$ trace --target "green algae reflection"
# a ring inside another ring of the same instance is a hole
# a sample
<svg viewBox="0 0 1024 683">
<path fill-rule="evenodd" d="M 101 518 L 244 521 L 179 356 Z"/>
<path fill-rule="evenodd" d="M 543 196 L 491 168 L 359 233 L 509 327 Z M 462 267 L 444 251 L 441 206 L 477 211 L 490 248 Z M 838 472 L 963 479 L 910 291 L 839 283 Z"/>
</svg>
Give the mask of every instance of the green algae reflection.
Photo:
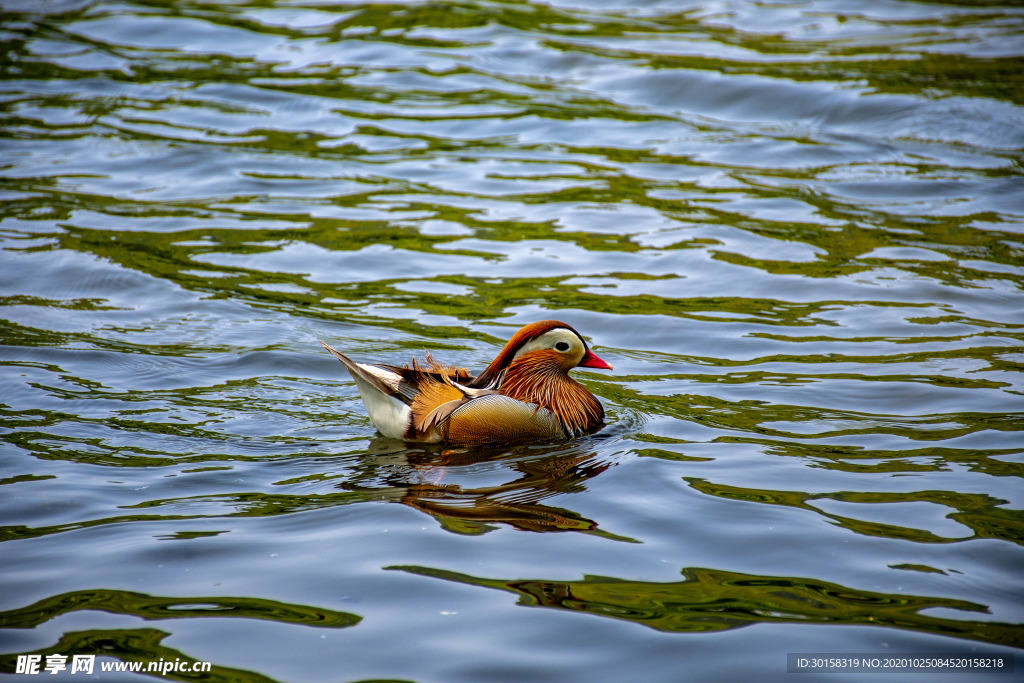
<svg viewBox="0 0 1024 683">
<path fill-rule="evenodd" d="M 961 493 L 948 491 L 886 492 L 838 492 L 809 494 L 804 492 L 746 488 L 713 483 L 700 478 L 683 477 L 691 487 L 704 494 L 731 500 L 796 508 L 812 511 L 830 520 L 834 524 L 859 534 L 922 543 L 951 543 L 987 538 L 1024 545 L 1024 511 L 1001 507 L 1010 501 L 979 493 Z M 973 531 L 975 535 L 956 538 L 946 538 L 925 530 L 861 520 L 828 513 L 811 505 L 814 500 L 830 500 L 868 505 L 875 504 L 914 503 L 926 502 L 947 507 L 955 510 L 944 516 Z"/>
<path fill-rule="evenodd" d="M 94 610 L 152 620 L 211 617 L 247 618 L 324 628 L 343 628 L 358 624 L 363 618 L 353 614 L 258 598 L 212 597 L 170 598 L 119 590 L 95 589 L 70 592 L 46 598 L 26 607 L 0 612 L 0 628 L 30 629 L 67 613 L 85 610 Z M 164 674 L 144 670 L 149 662 L 180 660 L 189 666 L 199 660 L 161 644 L 168 633 L 155 628 L 130 629 L 91 630 L 65 633 L 55 645 L 32 652 L 0 655 L 0 673 L 14 673 L 18 654 L 32 654 L 95 655 L 125 662 L 142 662 L 142 674 L 183 681 L 203 681 L 207 683 L 276 683 L 274 679 L 255 672 L 214 665 L 207 672 L 171 671 Z"/>
<path fill-rule="evenodd" d="M 326 628 L 344 628 L 359 623 L 362 618 L 358 615 L 258 598 L 208 597 L 170 598 L 119 590 L 94 589 L 70 592 L 46 598 L 26 607 L 0 612 L 0 628 L 32 628 L 66 613 L 84 610 L 95 610 L 138 617 L 145 620 L 156 620 L 198 617 L 226 617 L 247 618 Z"/>
<path fill-rule="evenodd" d="M 449 571 L 415 566 L 397 566 L 387 568 L 466 584 L 508 591 L 518 595 L 520 605 L 569 610 L 629 621 L 665 632 L 692 633 L 721 631 L 761 623 L 803 623 L 871 625 L 897 628 L 1024 648 L 1024 625 L 985 621 L 962 621 L 928 616 L 920 613 L 930 608 L 946 608 L 968 612 L 989 613 L 987 606 L 962 600 L 863 591 L 811 578 L 762 576 L 702 568 L 683 568 L 686 580 L 670 584 L 592 576 L 576 581 L 515 580 L 485 579 Z"/>
</svg>

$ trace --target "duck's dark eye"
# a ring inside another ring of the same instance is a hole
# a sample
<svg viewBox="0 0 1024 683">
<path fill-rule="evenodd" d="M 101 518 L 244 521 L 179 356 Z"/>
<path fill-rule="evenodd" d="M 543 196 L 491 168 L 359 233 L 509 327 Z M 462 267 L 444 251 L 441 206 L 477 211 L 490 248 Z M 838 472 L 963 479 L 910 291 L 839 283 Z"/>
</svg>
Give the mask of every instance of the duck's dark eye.
<svg viewBox="0 0 1024 683">
<path fill-rule="evenodd" d="M 563 352 L 567 351 L 569 348 L 569 344 L 565 342 L 558 342 L 555 346 L 556 349 Z"/>
</svg>

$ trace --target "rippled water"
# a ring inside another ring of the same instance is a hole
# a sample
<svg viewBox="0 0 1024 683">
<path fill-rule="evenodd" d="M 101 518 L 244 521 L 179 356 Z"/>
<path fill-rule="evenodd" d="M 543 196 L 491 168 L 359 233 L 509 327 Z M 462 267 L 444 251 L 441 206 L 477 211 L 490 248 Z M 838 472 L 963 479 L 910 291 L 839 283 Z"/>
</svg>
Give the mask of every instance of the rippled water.
<svg viewBox="0 0 1024 683">
<path fill-rule="evenodd" d="M 213 681 L 646 681 L 786 679 L 786 652 L 1019 652 L 1024 645 L 1024 295 L 1024 9 L 987 2 L 928 4 L 890 0 L 781 2 L 393 3 L 2 0 L 0 335 L 0 670 L 12 672 L 17 653 L 101 654 L 101 661 L 211 660 Z M 616 371 L 575 373 L 607 406 L 609 426 L 593 437 L 566 444 L 483 451 L 405 444 L 376 436 L 349 376 L 318 339 L 364 361 L 403 363 L 415 352 L 480 370 L 520 325 L 547 317 L 575 325 Z"/>
</svg>

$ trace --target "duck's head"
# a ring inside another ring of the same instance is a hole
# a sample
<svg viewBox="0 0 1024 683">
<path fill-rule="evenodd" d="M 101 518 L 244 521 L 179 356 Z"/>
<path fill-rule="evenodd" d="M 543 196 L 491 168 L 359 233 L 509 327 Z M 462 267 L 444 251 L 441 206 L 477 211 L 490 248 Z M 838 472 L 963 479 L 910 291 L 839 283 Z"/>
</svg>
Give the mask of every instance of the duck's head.
<svg viewBox="0 0 1024 683">
<path fill-rule="evenodd" d="M 482 387 L 490 385 L 497 376 L 516 359 L 524 355 L 535 352 L 545 352 L 556 360 L 559 366 L 567 372 L 574 367 L 586 367 L 612 370 L 612 366 L 592 352 L 578 332 L 568 324 L 553 320 L 545 320 L 527 325 L 517 331 L 494 360 L 473 382 L 473 386 Z"/>
</svg>

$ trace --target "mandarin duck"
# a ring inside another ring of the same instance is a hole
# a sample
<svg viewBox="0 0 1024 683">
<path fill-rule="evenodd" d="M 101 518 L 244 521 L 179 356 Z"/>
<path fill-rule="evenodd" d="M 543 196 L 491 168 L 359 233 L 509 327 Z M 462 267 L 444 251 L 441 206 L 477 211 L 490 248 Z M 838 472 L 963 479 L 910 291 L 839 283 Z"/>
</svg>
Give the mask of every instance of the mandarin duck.
<svg viewBox="0 0 1024 683">
<path fill-rule="evenodd" d="M 466 369 L 439 364 L 428 354 L 424 364 L 414 358 L 410 367 L 356 363 L 325 343 L 321 344 L 343 363 L 356 383 L 372 423 L 384 436 L 411 441 L 465 445 L 502 445 L 514 443 L 564 441 L 595 431 L 603 424 L 604 410 L 597 398 L 567 374 L 574 367 L 609 369 L 613 367 L 593 353 L 576 330 L 563 322 L 548 320 L 530 324 L 517 331 L 487 368 L 473 378 Z"/>
</svg>

